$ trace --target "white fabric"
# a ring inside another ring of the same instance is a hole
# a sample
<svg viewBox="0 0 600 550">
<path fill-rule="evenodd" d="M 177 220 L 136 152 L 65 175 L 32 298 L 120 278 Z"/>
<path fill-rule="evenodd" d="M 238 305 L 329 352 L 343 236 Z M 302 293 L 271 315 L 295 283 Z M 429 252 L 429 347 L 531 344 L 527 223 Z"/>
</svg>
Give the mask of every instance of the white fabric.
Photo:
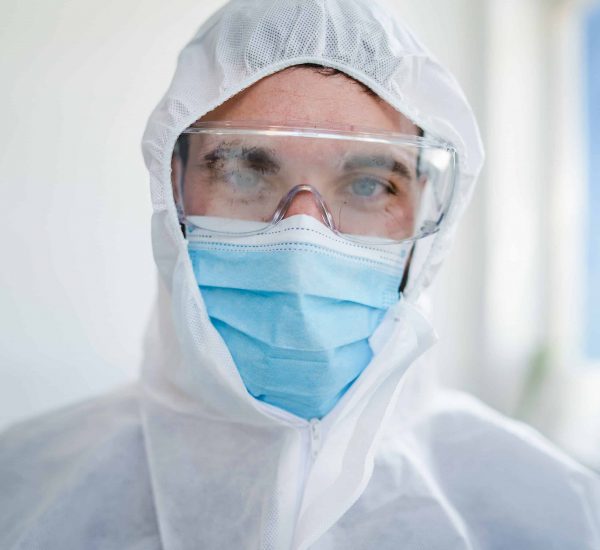
<svg viewBox="0 0 600 550">
<path fill-rule="evenodd" d="M 573 549 L 600 549 L 600 484 L 597 478 L 553 448 L 530 429 L 503 418 L 465 395 L 444 392 L 431 385 L 422 355 L 435 339 L 434 331 L 416 304 L 448 251 L 459 216 L 466 206 L 483 157 L 474 117 L 457 84 L 405 28 L 371 0 L 237 0 L 209 19 L 181 54 L 173 83 L 152 115 L 144 139 L 144 155 L 150 174 L 154 207 L 152 234 L 155 257 L 163 282 L 149 332 L 142 380 L 134 387 L 13 428 L 0 441 L 0 548 L 5 549 L 291 549 Z M 200 116 L 268 74 L 301 62 L 333 66 L 360 80 L 427 131 L 454 144 L 460 156 L 460 179 L 453 207 L 440 233 L 418 246 L 406 297 L 393 308 L 372 342 L 377 355 L 358 381 L 322 422 L 310 423 L 253 400 L 246 391 L 226 348 L 207 318 L 181 235 L 170 188 L 170 156 L 177 134 Z"/>
</svg>

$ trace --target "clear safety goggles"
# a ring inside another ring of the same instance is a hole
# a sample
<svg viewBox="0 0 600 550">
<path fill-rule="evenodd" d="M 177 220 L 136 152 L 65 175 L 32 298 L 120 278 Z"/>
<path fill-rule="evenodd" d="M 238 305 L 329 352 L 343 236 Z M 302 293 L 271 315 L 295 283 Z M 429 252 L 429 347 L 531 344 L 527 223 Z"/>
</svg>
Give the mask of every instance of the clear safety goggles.
<svg viewBox="0 0 600 550">
<path fill-rule="evenodd" d="M 456 177 L 457 161 L 455 148 L 437 140 L 410 135 L 235 124 L 202 122 L 188 127 L 177 139 L 172 158 L 172 180 L 180 221 L 189 231 L 196 228 L 230 237 L 261 233 L 285 218 L 295 214 L 307 214 L 317 218 L 334 232 L 347 239 L 379 244 L 418 239 L 437 231 L 451 203 Z"/>
</svg>

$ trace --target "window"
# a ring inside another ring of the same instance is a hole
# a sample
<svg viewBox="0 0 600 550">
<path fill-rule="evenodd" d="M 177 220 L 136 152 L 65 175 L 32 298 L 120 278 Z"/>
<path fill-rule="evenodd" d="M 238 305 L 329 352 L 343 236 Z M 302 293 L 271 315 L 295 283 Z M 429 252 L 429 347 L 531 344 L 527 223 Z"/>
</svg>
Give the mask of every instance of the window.
<svg viewBox="0 0 600 550">
<path fill-rule="evenodd" d="M 588 124 L 588 182 L 587 203 L 588 207 L 587 218 L 586 273 L 585 278 L 586 287 L 585 292 L 585 353 L 589 359 L 595 361 L 600 360 L 600 5 L 588 12 L 585 23 L 586 87 L 586 109 Z"/>
</svg>

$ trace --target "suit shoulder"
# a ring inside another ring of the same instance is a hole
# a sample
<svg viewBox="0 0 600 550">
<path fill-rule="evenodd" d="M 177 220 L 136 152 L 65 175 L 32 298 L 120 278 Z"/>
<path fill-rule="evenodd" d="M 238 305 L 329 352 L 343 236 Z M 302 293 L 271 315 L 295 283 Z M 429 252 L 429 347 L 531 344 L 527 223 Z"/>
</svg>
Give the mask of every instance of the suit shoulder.
<svg viewBox="0 0 600 550">
<path fill-rule="evenodd" d="M 135 389 L 128 389 L 85 401 L 15 425 L 0 435 L 0 547 L 5 548 L 16 548 L 25 540 L 44 540 L 50 532 L 39 526 L 52 525 L 65 536 L 79 528 L 90 528 L 91 522 L 104 525 L 118 520 L 106 515 L 119 512 L 118 506 L 104 507 L 101 502 L 127 502 L 145 516 L 150 514 L 146 505 L 149 487 L 138 401 Z"/>
</svg>

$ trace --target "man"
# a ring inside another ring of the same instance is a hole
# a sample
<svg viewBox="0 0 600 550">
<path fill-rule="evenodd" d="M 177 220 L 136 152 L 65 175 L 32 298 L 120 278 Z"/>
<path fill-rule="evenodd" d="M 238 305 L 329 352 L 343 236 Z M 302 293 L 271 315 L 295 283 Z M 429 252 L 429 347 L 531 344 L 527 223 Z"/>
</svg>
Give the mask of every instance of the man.
<svg viewBox="0 0 600 550">
<path fill-rule="evenodd" d="M 144 156 L 150 172 L 154 209 L 151 237 L 163 287 L 149 335 L 143 377 L 137 386 L 12 429 L 0 443 L 0 548 L 98 548 L 117 549 L 266 548 L 589 549 L 600 547 L 600 486 L 597 479 L 526 428 L 507 420 L 468 397 L 431 388 L 417 360 L 434 342 L 433 330 L 417 305 L 445 255 L 482 163 L 482 150 L 474 117 L 454 79 L 421 47 L 412 35 L 374 3 L 361 0 L 235 0 L 211 17 L 181 54 L 173 83 L 150 119 L 144 139 Z"/>
</svg>

